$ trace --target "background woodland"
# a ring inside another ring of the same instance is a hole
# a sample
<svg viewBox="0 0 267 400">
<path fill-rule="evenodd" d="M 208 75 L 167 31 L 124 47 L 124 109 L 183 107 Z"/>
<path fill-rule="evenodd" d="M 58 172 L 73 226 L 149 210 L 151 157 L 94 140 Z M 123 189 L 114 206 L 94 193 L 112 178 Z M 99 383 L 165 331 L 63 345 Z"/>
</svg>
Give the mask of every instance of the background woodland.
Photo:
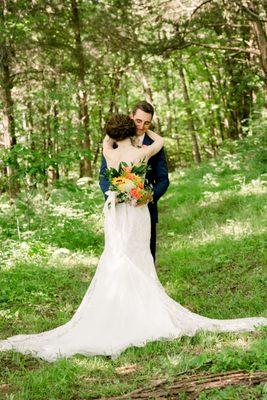
<svg viewBox="0 0 267 400">
<path fill-rule="evenodd" d="M 58 1 L 22 0 L 13 1 L 1 0 L 0 8 L 0 191 L 7 192 L 13 197 L 20 191 L 64 184 L 82 178 L 88 183 L 98 178 L 104 122 L 109 114 L 117 112 L 130 113 L 135 102 L 145 99 L 154 105 L 156 112 L 153 129 L 165 136 L 165 148 L 170 171 L 196 163 L 216 156 L 222 144 L 229 140 L 239 140 L 250 134 L 266 130 L 267 46 L 267 0 L 213 0 L 209 1 L 123 0 Z"/>
</svg>

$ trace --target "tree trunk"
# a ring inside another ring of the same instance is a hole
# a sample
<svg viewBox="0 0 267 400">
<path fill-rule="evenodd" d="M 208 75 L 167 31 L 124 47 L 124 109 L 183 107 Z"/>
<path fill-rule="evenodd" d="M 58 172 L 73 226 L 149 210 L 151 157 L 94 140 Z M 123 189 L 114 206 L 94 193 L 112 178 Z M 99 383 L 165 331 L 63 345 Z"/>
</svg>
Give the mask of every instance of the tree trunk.
<svg viewBox="0 0 267 400">
<path fill-rule="evenodd" d="M 262 69 L 264 73 L 265 79 L 265 86 L 267 91 L 267 37 L 266 8 L 266 0 L 264 6 L 264 2 L 252 0 L 242 1 L 242 4 L 249 18 L 253 33 L 254 33 L 256 41 L 260 54 L 260 61 Z M 265 19 L 260 17 L 261 12 L 265 12 Z M 266 105 L 267 108 L 267 102 Z M 264 9 L 265 6 L 265 11 Z"/>
<path fill-rule="evenodd" d="M 116 99 L 117 94 L 120 87 L 122 75 L 124 73 L 117 68 L 115 68 L 112 74 L 110 85 L 111 91 L 110 105 L 109 110 L 109 114 L 118 113 L 118 108 L 117 104 Z"/>
<path fill-rule="evenodd" d="M 182 64 L 179 64 L 178 68 L 179 70 L 179 74 L 181 79 L 183 90 L 183 94 L 186 110 L 188 117 L 188 128 L 191 136 L 192 144 L 192 152 L 194 160 L 197 164 L 201 162 L 201 158 L 197 136 L 194 124 L 194 121 L 192 112 L 190 99 L 185 77 Z"/>
<path fill-rule="evenodd" d="M 264 30 L 264 24 L 259 21 L 252 21 L 251 24 L 256 37 L 257 42 L 259 50 L 260 50 L 260 59 L 263 71 L 264 71 L 265 77 L 265 87 L 267 91 L 267 38 L 266 27 Z"/>
<path fill-rule="evenodd" d="M 216 88 L 211 74 L 210 71 L 209 66 L 207 62 L 204 57 L 203 61 L 207 72 L 207 77 L 209 84 L 210 90 L 210 94 L 208 94 L 208 95 L 218 107 L 216 109 L 214 113 L 214 122 L 215 120 L 217 126 L 213 125 L 215 135 L 219 142 L 219 140 L 217 132 L 218 129 L 222 142 L 224 139 L 224 129 L 223 125 L 220 111 L 221 107 L 220 100 L 219 100 L 223 95 L 221 96 L 220 90 L 221 84 L 220 86 L 220 82 L 215 82 L 219 84 L 218 85 L 217 92 L 218 90 L 219 94 L 216 92 Z"/>
<path fill-rule="evenodd" d="M 97 140 L 97 145 L 95 151 L 93 163 L 95 168 L 98 160 L 98 159 L 100 151 L 100 147 L 102 143 L 104 135 L 103 128 L 103 121 L 102 108 L 100 104 L 99 107 L 99 128 L 100 132 L 98 142 Z"/>
<path fill-rule="evenodd" d="M 12 151 L 17 142 L 16 137 L 15 129 L 14 108 L 14 104 L 12 96 L 13 81 L 12 81 L 10 69 L 10 58 L 9 49 L 6 43 L 2 43 L 0 48 L 1 58 L 0 68 L 1 90 L 3 106 L 3 139 L 4 145 L 10 155 L 11 162 L 5 168 L 5 173 L 8 177 L 8 187 L 9 193 L 11 197 L 16 197 L 19 190 L 19 180 L 16 175 L 18 171 L 18 165 L 16 153 Z M 1 20 L 3 20 L 3 11 L 1 8 Z"/>
<path fill-rule="evenodd" d="M 26 104 L 27 108 L 27 112 L 26 123 L 28 134 L 28 141 L 32 154 L 34 154 L 36 149 L 36 145 L 34 135 L 34 129 L 33 114 L 32 103 L 30 99 Z M 29 176 L 31 186 L 32 186 L 37 189 L 37 172 L 35 171 Z M 29 87 L 28 90 L 30 90 Z"/>
<path fill-rule="evenodd" d="M 172 132 L 173 126 L 172 104 L 171 102 L 170 95 L 169 91 L 170 93 L 168 70 L 164 69 L 164 89 L 167 103 L 168 109 L 167 113 L 166 130 L 168 132 Z"/>
<path fill-rule="evenodd" d="M 87 94 L 85 90 L 85 62 L 84 51 L 82 42 L 81 37 L 81 28 L 79 12 L 77 0 L 71 0 L 72 16 L 72 21 L 75 38 L 76 47 L 75 49 L 76 59 L 78 66 L 78 91 L 79 113 L 79 117 L 80 125 L 83 131 L 83 138 L 81 142 L 83 153 L 82 159 L 80 163 L 80 177 L 92 177 L 92 169 L 90 156 L 91 148 L 91 144 L 89 126 L 89 120 L 88 105 Z"/>
<path fill-rule="evenodd" d="M 59 149 L 58 149 L 59 129 L 59 122 L 57 102 L 56 100 L 53 105 L 53 152 L 56 157 L 58 154 Z M 53 181 L 61 179 L 60 178 L 58 161 L 56 160 L 53 165 L 54 169 L 53 177 Z"/>
<path fill-rule="evenodd" d="M 153 105 L 153 97 L 152 90 L 150 86 L 145 72 L 145 68 L 142 60 L 141 62 L 141 80 L 143 87 L 145 95 L 146 101 L 152 105 Z M 158 116 L 156 112 L 154 112 L 153 121 L 155 125 L 155 129 L 158 134 L 160 134 L 161 129 L 160 128 L 160 122 Z"/>
<path fill-rule="evenodd" d="M 123 87 L 124 85 L 125 100 L 125 104 L 126 112 L 129 116 L 130 113 L 129 98 L 128 80 L 128 78 L 126 74 L 125 75 L 124 79 L 124 83 Z"/>
</svg>

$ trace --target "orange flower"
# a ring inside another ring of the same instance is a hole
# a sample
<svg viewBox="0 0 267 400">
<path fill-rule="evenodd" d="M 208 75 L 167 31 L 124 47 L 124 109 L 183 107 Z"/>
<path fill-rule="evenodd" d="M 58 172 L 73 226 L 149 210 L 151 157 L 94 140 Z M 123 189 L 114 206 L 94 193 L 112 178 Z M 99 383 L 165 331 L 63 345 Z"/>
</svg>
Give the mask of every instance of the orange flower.
<svg viewBox="0 0 267 400">
<path fill-rule="evenodd" d="M 138 184 L 138 188 L 143 189 L 144 189 L 144 184 L 145 183 L 141 182 Z"/>
<path fill-rule="evenodd" d="M 128 171 L 125 175 L 126 178 L 131 180 L 134 181 L 136 177 L 137 176 L 133 173 L 129 172 Z"/>
<path fill-rule="evenodd" d="M 130 192 L 130 193 L 134 198 L 139 199 L 143 196 L 142 195 L 137 188 L 132 188 Z"/>
<path fill-rule="evenodd" d="M 123 170 L 126 172 L 131 172 L 131 169 L 133 169 L 129 166 L 123 166 Z"/>
</svg>

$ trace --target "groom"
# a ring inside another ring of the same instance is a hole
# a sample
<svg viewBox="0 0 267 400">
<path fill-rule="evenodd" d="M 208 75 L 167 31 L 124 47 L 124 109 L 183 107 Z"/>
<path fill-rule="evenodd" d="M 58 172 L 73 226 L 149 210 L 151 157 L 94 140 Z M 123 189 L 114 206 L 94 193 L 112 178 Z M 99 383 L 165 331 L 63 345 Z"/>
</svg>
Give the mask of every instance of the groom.
<svg viewBox="0 0 267 400">
<path fill-rule="evenodd" d="M 156 224 L 158 221 L 158 215 L 157 202 L 161 196 L 165 193 L 169 185 L 168 172 L 167 164 L 163 147 L 159 152 L 149 159 L 148 163 L 151 167 L 146 176 L 148 180 L 153 186 L 153 203 L 148 203 L 151 219 L 151 233 L 150 248 L 155 262 L 156 244 Z M 154 109 L 152 105 L 144 100 L 135 105 L 130 116 L 135 123 L 137 130 L 136 135 L 140 142 L 140 145 L 150 145 L 153 141 L 146 133 L 150 126 L 154 113 Z M 105 178 L 100 180 L 100 186 L 106 198 L 105 192 L 109 189 L 109 181 Z M 100 175 L 103 175 L 107 167 L 105 158 L 102 155 L 102 162 L 100 171 Z"/>
</svg>

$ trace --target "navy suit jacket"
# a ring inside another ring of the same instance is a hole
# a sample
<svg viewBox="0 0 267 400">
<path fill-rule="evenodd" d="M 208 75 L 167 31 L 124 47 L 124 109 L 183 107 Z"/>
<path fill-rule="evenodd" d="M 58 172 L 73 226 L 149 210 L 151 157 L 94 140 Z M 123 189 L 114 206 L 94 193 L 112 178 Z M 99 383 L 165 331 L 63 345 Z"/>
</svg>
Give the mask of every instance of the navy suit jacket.
<svg viewBox="0 0 267 400">
<path fill-rule="evenodd" d="M 158 215 L 157 202 L 161 196 L 165 193 L 169 185 L 168 170 L 164 149 L 162 148 L 161 150 L 149 159 L 148 163 L 151 167 L 151 170 L 147 172 L 146 177 L 153 187 L 153 203 L 148 203 L 148 207 L 150 212 L 151 217 L 151 221 L 155 223 L 158 222 Z M 102 178 L 101 175 L 103 175 L 107 167 L 107 164 L 104 156 L 102 154 L 102 162 L 100 170 L 100 177 L 99 182 L 101 189 L 107 199 L 105 192 L 109 190 L 109 182 L 107 178 Z M 144 145 L 148 145 L 154 142 L 149 136 L 145 134 L 143 142 Z"/>
</svg>

